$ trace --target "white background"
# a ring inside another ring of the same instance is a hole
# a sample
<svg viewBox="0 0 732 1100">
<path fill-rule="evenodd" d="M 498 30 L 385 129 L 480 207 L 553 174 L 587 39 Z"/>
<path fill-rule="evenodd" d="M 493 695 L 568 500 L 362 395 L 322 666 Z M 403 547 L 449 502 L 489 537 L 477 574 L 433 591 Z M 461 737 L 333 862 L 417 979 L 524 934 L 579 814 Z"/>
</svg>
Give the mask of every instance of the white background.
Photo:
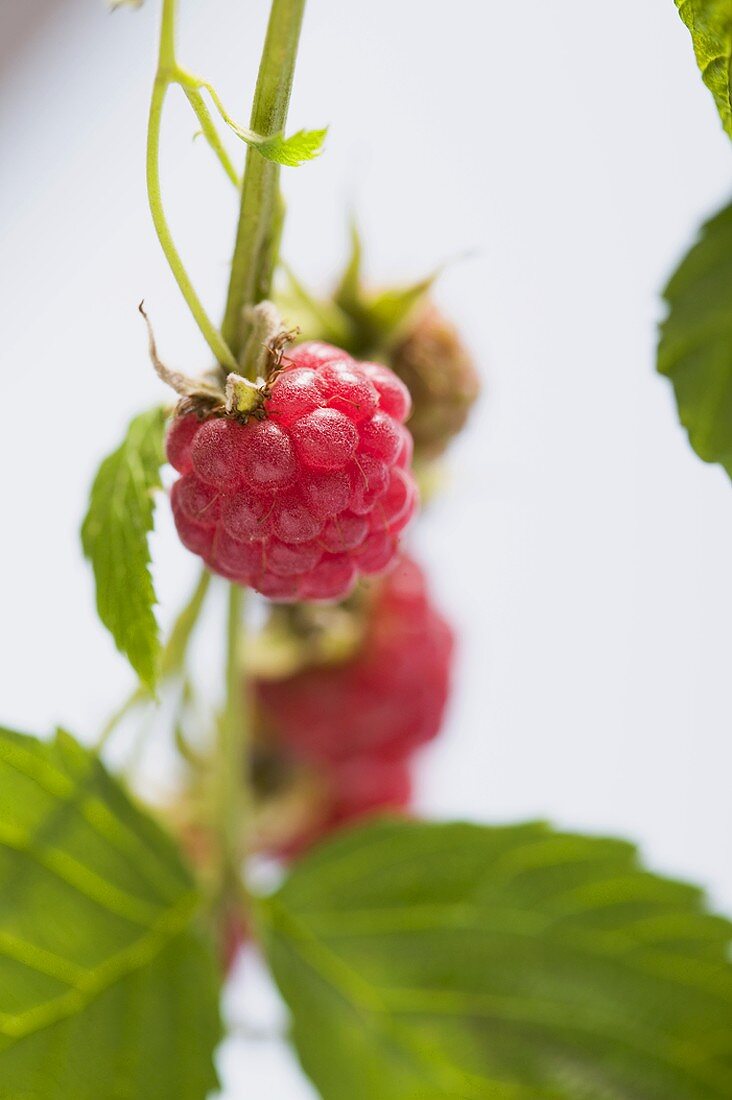
<svg viewBox="0 0 732 1100">
<path fill-rule="evenodd" d="M 418 805 L 429 814 L 504 821 L 544 815 L 568 827 L 636 837 L 652 866 L 706 884 L 717 904 L 732 910 L 732 696 L 732 489 L 725 474 L 696 460 L 678 426 L 670 390 L 652 366 L 661 286 L 702 220 L 727 199 L 731 153 L 671 0 L 559 0 L 429 2 L 312 0 L 306 18 L 290 127 L 331 123 L 327 152 L 318 162 L 287 173 L 287 257 L 308 280 L 325 285 L 344 252 L 347 210 L 356 206 L 366 235 L 374 279 L 417 277 L 447 257 L 475 254 L 447 269 L 439 298 L 463 327 L 483 368 L 485 395 L 468 433 L 452 453 L 450 490 L 425 518 L 415 540 L 463 640 L 456 696 L 444 737 L 423 757 Z M 2 721 L 41 734 L 59 720 L 88 738 L 131 685 L 130 673 L 95 619 L 90 576 L 79 554 L 77 532 L 92 471 L 133 413 L 164 396 L 149 367 L 137 302 L 145 296 L 165 359 L 195 372 L 209 359 L 160 255 L 146 211 L 143 142 L 159 5 L 108 16 L 100 0 L 64 0 L 1 68 L 0 291 L 3 418 L 0 432 Z M 178 102 L 165 118 L 164 181 L 169 214 L 191 271 L 214 315 L 221 310 L 235 215 L 235 196 L 201 142 L 191 142 L 195 121 Z M 264 0 L 183 2 L 181 58 L 215 82 L 234 114 L 247 117 L 266 6 Z M 293 1100 L 312 1095 L 276 1043 L 228 1043 L 222 1061 L 228 1086 Z M 163 622 L 193 574 L 192 561 L 176 545 L 166 515 L 155 543 Z M 254 1014 L 267 993 L 246 959 L 234 1010 Z M 42 2 L 2 0 L 0 39 L 17 16 Z M 247 1008 L 238 995 L 257 986 Z"/>
</svg>

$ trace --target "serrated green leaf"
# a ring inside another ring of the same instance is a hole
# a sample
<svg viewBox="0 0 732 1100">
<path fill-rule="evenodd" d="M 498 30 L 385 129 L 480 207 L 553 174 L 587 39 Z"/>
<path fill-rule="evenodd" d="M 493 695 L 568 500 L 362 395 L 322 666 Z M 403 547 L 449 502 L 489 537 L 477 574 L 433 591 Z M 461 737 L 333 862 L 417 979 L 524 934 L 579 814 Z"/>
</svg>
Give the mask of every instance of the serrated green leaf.
<svg viewBox="0 0 732 1100">
<path fill-rule="evenodd" d="M 384 821 L 344 834 L 298 863 L 278 893 L 263 903 L 261 921 L 268 958 L 292 1014 L 293 1037 L 304 1067 L 326 1100 L 620 1100 L 728 1100 L 732 1094 L 732 973 L 728 953 L 732 925 L 705 912 L 699 890 L 651 875 L 639 866 L 633 847 L 620 841 L 557 833 L 538 823 L 498 828 Z"/>
<path fill-rule="evenodd" d="M 160 468 L 164 461 L 163 439 L 165 416 L 163 409 L 157 408 L 141 414 L 132 420 L 120 446 L 102 462 L 91 490 L 89 508 L 81 530 L 83 552 L 91 562 L 95 576 L 97 609 L 101 620 L 110 631 L 119 650 L 124 653 L 146 687 L 153 692 L 157 679 L 160 649 L 159 629 L 153 610 L 156 600 L 150 569 L 148 536 L 153 527 L 154 505 L 153 491 L 161 487 Z"/>
<path fill-rule="evenodd" d="M 297 167 L 321 154 L 327 133 L 327 128 L 315 130 L 301 130 L 287 137 L 281 134 L 249 141 L 264 157 L 284 166 Z M 243 136 L 242 130 L 239 136 Z"/>
<path fill-rule="evenodd" d="M 721 463 L 732 478 L 732 307 L 732 205 L 726 208 L 704 226 L 697 242 L 683 260 L 663 292 L 669 312 L 661 328 L 657 362 L 659 372 L 669 377 L 673 384 L 681 421 L 687 430 L 691 446 L 704 461 Z"/>
<path fill-rule="evenodd" d="M 211 1056 L 220 1034 L 216 969 L 211 951 L 196 926 L 197 892 L 170 839 L 130 801 L 96 757 L 63 732 L 50 744 L 5 729 L 0 732 L 0 1100 L 202 1100 L 217 1083 Z"/>
<path fill-rule="evenodd" d="M 730 89 L 730 65 L 732 61 L 732 0 L 675 0 L 680 15 L 691 34 L 695 56 L 704 82 L 712 93 L 726 133 L 732 138 L 732 103 Z"/>
</svg>

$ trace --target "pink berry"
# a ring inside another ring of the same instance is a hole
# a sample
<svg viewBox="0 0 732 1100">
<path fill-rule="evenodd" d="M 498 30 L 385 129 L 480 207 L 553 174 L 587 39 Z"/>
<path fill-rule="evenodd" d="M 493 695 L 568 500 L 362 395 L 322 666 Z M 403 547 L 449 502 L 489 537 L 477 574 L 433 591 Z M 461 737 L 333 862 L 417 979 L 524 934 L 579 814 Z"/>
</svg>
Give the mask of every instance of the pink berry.
<svg viewBox="0 0 732 1100">
<path fill-rule="evenodd" d="M 343 469 L 353 456 L 359 443 L 358 431 L 352 421 L 344 414 L 335 409 L 324 408 L 318 409 L 296 421 L 291 427 L 291 435 L 301 461 L 307 467 L 328 470 Z"/>
<path fill-rule="evenodd" d="M 333 767 L 330 775 L 333 801 L 331 820 L 333 827 L 357 820 L 378 811 L 406 809 L 411 799 L 412 787 L 409 769 L 406 763 L 400 760 L 382 760 L 368 756 L 341 762 Z"/>
<path fill-rule="evenodd" d="M 204 558 L 209 567 L 233 582 L 254 587 L 273 601 L 345 599 L 360 575 L 369 576 L 390 566 L 398 549 L 397 534 L 408 521 L 416 505 L 416 493 L 409 470 L 409 433 L 386 409 L 403 415 L 399 385 L 391 383 L 387 369 L 361 365 L 336 347 L 313 343 L 295 348 L 286 358 L 286 367 L 273 379 L 261 408 L 247 420 L 221 415 L 201 423 L 189 415 L 173 422 L 168 437 L 169 458 L 183 474 L 171 494 L 175 520 L 183 544 Z"/>
<path fill-rule="evenodd" d="M 265 404 L 266 414 L 282 425 L 290 424 L 300 417 L 325 404 L 325 400 L 317 384 L 318 376 L 315 370 L 304 368 L 295 368 L 286 371 L 277 378 L 271 388 L 271 394 Z"/>
<path fill-rule="evenodd" d="M 355 362 L 346 360 L 335 360 L 324 365 L 319 372 L 319 380 L 321 391 L 327 398 L 328 406 L 344 413 L 351 421 L 359 422 L 372 416 L 379 402 L 379 396 L 376 389 Z"/>
<path fill-rule="evenodd" d="M 345 554 L 326 554 L 312 571 L 304 577 L 302 584 L 302 597 L 307 600 L 329 600 L 337 598 L 343 598 L 350 593 L 356 580 L 357 574 L 356 567 L 351 557 Z"/>
<path fill-rule="evenodd" d="M 323 523 L 296 493 L 290 493 L 285 495 L 280 494 L 276 502 L 272 525 L 272 529 L 277 537 L 284 542 L 295 543 L 310 541 L 320 534 Z"/>
<path fill-rule="evenodd" d="M 415 563 L 403 556 L 378 586 L 370 606 L 365 639 L 357 655 L 342 665 L 311 667 L 283 680 L 256 682 L 256 693 L 267 725 L 282 744 L 303 761 L 334 768 L 335 789 L 348 804 L 365 806 L 372 801 L 366 790 L 379 787 L 366 781 L 367 770 L 387 769 L 381 779 L 386 789 L 391 763 L 404 762 L 416 748 L 433 738 L 440 728 L 449 693 L 453 645 L 453 633 L 431 601 L 422 572 Z M 364 787 L 359 797 L 359 768 L 364 776 Z"/>
<path fill-rule="evenodd" d="M 232 420 L 222 419 L 212 419 L 202 424 L 194 439 L 191 453 L 193 469 L 201 480 L 220 489 L 232 489 L 241 484 L 244 464 L 246 427 Z"/>
<path fill-rule="evenodd" d="M 286 361 L 293 366 L 309 368 L 319 370 L 325 364 L 335 360 L 351 359 L 346 353 L 334 346 L 320 341 L 308 341 L 290 350 L 286 355 Z"/>
<path fill-rule="evenodd" d="M 224 530 L 234 539 L 242 541 L 267 539 L 272 526 L 272 515 L 274 507 L 274 499 L 265 495 L 253 494 L 247 490 L 242 490 L 226 498 L 222 513 L 222 522 Z"/>
<path fill-rule="evenodd" d="M 333 517 L 325 524 L 319 539 L 322 546 L 328 551 L 333 553 L 346 552 L 354 549 L 362 544 L 369 531 L 369 521 L 366 517 L 347 512 L 343 512 Z"/>
<path fill-rule="evenodd" d="M 217 489 L 200 481 L 194 474 L 190 473 L 182 476 L 176 484 L 176 502 L 182 513 L 189 519 L 205 527 L 213 528 L 219 520 L 221 510 L 219 493 Z"/>
<path fill-rule="evenodd" d="M 394 557 L 396 545 L 395 536 L 389 531 L 376 530 L 371 532 L 360 546 L 355 550 L 353 555 L 361 572 L 366 575 L 372 575 L 383 571 Z"/>
<path fill-rule="evenodd" d="M 379 459 L 389 464 L 394 464 L 401 446 L 402 440 L 398 424 L 390 417 L 383 413 L 379 412 L 361 425 L 359 451 Z"/>
<path fill-rule="evenodd" d="M 247 484 L 258 492 L 279 489 L 293 482 L 297 469 L 297 465 L 291 438 L 285 430 L 273 422 L 268 420 L 250 421 L 244 428 L 245 436 L 245 446 L 242 462 L 242 475 Z"/>
<path fill-rule="evenodd" d="M 211 553 L 211 564 L 214 569 L 237 575 L 245 576 L 251 574 L 255 574 L 263 568 L 265 553 L 262 542 L 256 541 L 244 542 L 234 539 L 222 526 L 218 528 Z"/>
<path fill-rule="evenodd" d="M 367 514 L 371 512 L 379 498 L 386 492 L 389 482 L 389 469 L 385 463 L 368 455 L 358 455 L 351 470 L 351 475 L 353 490 L 350 502 L 350 510 L 358 514 Z"/>
<path fill-rule="evenodd" d="M 399 467 L 391 470 L 389 484 L 386 491 L 378 500 L 370 516 L 370 524 L 372 529 L 393 532 L 402 529 L 410 519 L 415 509 L 417 492 L 414 482 Z"/>
<path fill-rule="evenodd" d="M 280 602 L 293 602 L 299 598 L 300 578 L 296 576 L 283 577 L 271 572 L 265 572 L 257 575 L 255 586 L 260 593 L 270 600 Z"/>
<path fill-rule="evenodd" d="M 319 518 L 326 518 L 342 511 L 348 507 L 353 491 L 352 482 L 347 472 L 339 470 L 316 473 L 308 471 L 303 472 L 300 484 L 301 491 L 309 509 Z"/>
<path fill-rule="evenodd" d="M 194 438 L 201 425 L 194 414 L 185 415 L 174 419 L 168 431 L 166 441 L 166 449 L 168 462 L 180 473 L 187 473 L 192 469 L 191 450 Z"/>
<path fill-rule="evenodd" d="M 412 464 L 414 449 L 414 445 L 413 438 L 410 431 L 403 426 L 400 427 L 400 436 L 401 440 L 400 447 L 395 460 L 395 465 L 402 469 L 410 469 Z"/>
<path fill-rule="evenodd" d="M 179 538 L 185 547 L 194 553 L 205 556 L 209 553 L 214 537 L 214 529 L 200 524 L 190 518 L 181 507 L 178 501 L 179 486 L 180 482 L 176 482 L 171 489 L 171 504 L 175 523 Z"/>
<path fill-rule="evenodd" d="M 378 393 L 381 410 L 394 419 L 402 423 L 407 420 L 412 408 L 411 396 L 405 384 L 389 369 L 379 364 L 373 363 L 362 363 L 361 368 L 371 381 Z"/>
<path fill-rule="evenodd" d="M 288 577 L 310 574 L 321 558 L 323 553 L 322 547 L 314 542 L 306 542 L 291 544 L 280 542 L 274 539 L 269 542 L 266 552 L 266 570 L 278 576 Z"/>
</svg>

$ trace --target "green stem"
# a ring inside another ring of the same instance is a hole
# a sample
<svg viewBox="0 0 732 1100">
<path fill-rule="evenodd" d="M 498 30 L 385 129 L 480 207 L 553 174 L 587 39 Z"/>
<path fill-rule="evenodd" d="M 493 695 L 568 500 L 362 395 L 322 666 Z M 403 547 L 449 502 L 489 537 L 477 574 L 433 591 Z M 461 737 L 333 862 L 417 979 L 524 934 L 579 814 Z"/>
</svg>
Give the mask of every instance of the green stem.
<svg viewBox="0 0 732 1100">
<path fill-rule="evenodd" d="M 244 315 L 245 307 L 269 295 L 271 285 L 273 228 L 281 210 L 279 194 L 280 166 L 262 157 L 254 148 L 248 147 L 237 233 L 222 331 L 224 340 L 238 359 L 245 344 L 248 328 Z M 250 123 L 252 131 L 266 136 L 284 132 L 291 91 L 305 0 L 273 0 L 265 43 L 261 60 Z"/>
<path fill-rule="evenodd" d="M 245 854 L 247 826 L 250 809 L 250 794 L 247 779 L 247 762 L 249 751 L 249 716 L 242 670 L 242 653 L 244 642 L 244 589 L 235 584 L 230 584 L 228 601 L 225 693 L 225 705 L 218 724 L 218 741 L 215 758 L 215 826 L 218 842 L 218 878 L 214 900 L 216 917 L 221 931 L 221 921 L 237 909 L 245 889 L 242 879 L 242 862 Z"/>
<path fill-rule="evenodd" d="M 163 110 L 168 89 L 176 78 L 175 35 L 175 23 L 177 0 L 163 0 L 162 18 L 158 62 L 149 112 L 146 167 L 148 199 L 153 222 L 164 254 L 186 302 L 196 322 L 218 363 L 230 370 L 237 370 L 236 360 L 221 334 L 208 316 L 190 280 L 174 241 L 163 208 L 160 177 L 159 151 Z"/>
</svg>

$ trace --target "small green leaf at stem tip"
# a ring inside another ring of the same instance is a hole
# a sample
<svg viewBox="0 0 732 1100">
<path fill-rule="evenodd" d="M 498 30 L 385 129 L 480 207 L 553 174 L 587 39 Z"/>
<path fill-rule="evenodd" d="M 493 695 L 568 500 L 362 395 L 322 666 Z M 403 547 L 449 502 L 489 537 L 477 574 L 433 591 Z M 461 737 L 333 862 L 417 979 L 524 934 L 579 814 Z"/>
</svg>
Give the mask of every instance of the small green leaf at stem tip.
<svg viewBox="0 0 732 1100">
<path fill-rule="evenodd" d="M 316 130 L 301 130 L 288 137 L 281 135 L 258 139 L 252 143 L 262 156 L 276 163 L 285 166 L 296 167 L 321 155 L 328 128 Z"/>
<path fill-rule="evenodd" d="M 651 874 L 639 864 L 634 846 L 619 840 L 560 833 L 540 823 L 500 827 L 382 820 L 341 834 L 298 861 L 277 893 L 258 904 L 257 919 L 267 956 L 292 1017 L 292 1036 L 303 1065 L 325 1100 L 669 1100 L 728 1100 L 732 1095 L 732 971 L 729 953 L 732 923 L 706 911 L 701 890 Z"/>
<path fill-rule="evenodd" d="M 695 55 L 704 83 L 712 94 L 725 130 L 732 138 L 732 102 L 730 86 L 730 67 L 732 63 L 732 0 L 675 0 L 681 18 L 690 31 Z"/>
<path fill-rule="evenodd" d="M 102 622 L 110 631 L 119 650 L 126 655 L 146 688 L 154 693 L 159 668 L 160 646 L 159 629 L 153 610 L 157 601 L 149 568 L 151 559 L 148 542 L 154 519 L 154 491 L 161 488 L 160 469 L 165 459 L 163 443 L 165 411 L 157 407 L 132 419 L 121 445 L 101 463 L 92 487 L 88 510 L 81 529 L 82 548 L 94 571 L 97 609 Z"/>
<path fill-rule="evenodd" d="M 221 1035 L 218 975 L 212 945 L 198 927 L 201 899 L 175 845 L 146 813 L 136 807 L 94 754 L 64 731 L 48 742 L 0 728 L 0 962 L 0 1095 L 3 1099 L 90 1100 L 129 1097 L 138 1100 L 202 1100 L 218 1087 L 212 1056 Z"/>
<path fill-rule="evenodd" d="M 704 225 L 697 241 L 682 261 L 663 292 L 669 313 L 661 326 L 657 360 L 658 371 L 669 378 L 673 385 L 681 423 L 687 430 L 692 448 L 706 462 L 721 464 L 732 478 L 732 284 L 732 203 Z"/>
</svg>

